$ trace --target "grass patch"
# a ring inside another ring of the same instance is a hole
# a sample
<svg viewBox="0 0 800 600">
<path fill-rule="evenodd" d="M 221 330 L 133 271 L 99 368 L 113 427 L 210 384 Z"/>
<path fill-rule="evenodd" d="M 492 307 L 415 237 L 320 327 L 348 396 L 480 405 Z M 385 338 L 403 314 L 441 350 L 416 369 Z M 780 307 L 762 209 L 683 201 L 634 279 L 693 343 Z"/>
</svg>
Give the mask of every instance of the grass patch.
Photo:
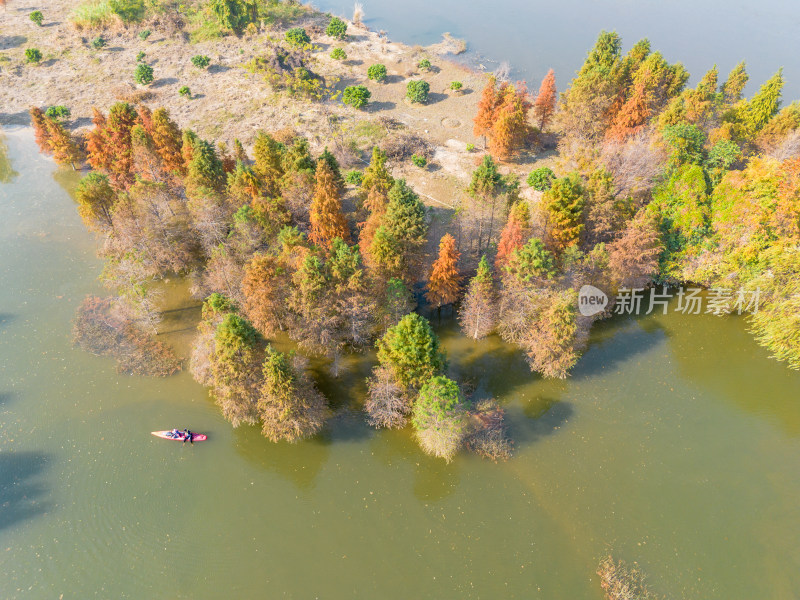
<svg viewBox="0 0 800 600">
<path fill-rule="evenodd" d="M 285 2 L 274 3 L 267 1 L 261 1 L 258 7 L 259 17 L 267 26 L 285 26 L 293 23 L 304 16 L 308 13 L 308 8 L 300 4 Z"/>
<path fill-rule="evenodd" d="M 78 30 L 93 29 L 103 29 L 120 26 L 141 21 L 146 16 L 147 10 L 144 0 L 87 0 L 77 6 L 70 15 L 70 20 Z M 153 6 L 158 5 L 151 2 Z"/>
<path fill-rule="evenodd" d="M 70 16 L 70 20 L 78 30 L 107 28 L 113 26 L 118 26 L 122 24 L 122 18 L 114 12 L 110 0 L 90 0 L 79 5 L 73 10 Z"/>
</svg>

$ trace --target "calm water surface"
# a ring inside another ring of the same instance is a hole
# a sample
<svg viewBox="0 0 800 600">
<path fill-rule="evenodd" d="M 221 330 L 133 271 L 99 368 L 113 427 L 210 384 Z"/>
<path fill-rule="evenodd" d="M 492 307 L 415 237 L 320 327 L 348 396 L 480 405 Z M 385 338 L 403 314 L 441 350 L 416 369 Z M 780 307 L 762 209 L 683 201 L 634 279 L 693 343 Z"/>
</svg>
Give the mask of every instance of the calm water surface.
<svg viewBox="0 0 800 600">
<path fill-rule="evenodd" d="M 407 432 L 375 432 L 356 411 L 372 356 L 350 360 L 340 381 L 322 380 L 324 389 L 341 409 L 322 437 L 293 446 L 269 444 L 254 427 L 233 430 L 187 373 L 164 380 L 117 375 L 113 362 L 71 348 L 70 331 L 75 308 L 85 295 L 99 290 L 95 240 L 83 229 L 69 194 L 77 178 L 38 155 L 29 130 L 7 130 L 3 141 L 12 163 L 1 162 L 0 212 L 0 560 L 1 598 L 330 598 L 498 598 L 601 600 L 595 568 L 606 552 L 642 565 L 655 590 L 672 598 L 739 599 L 796 597 L 800 590 L 800 375 L 765 357 L 737 318 L 674 315 L 609 321 L 596 328 L 588 351 L 569 381 L 549 382 L 530 374 L 518 353 L 494 339 L 476 345 L 458 337 L 450 324 L 439 327 L 455 376 L 477 380 L 481 393 L 495 395 L 506 407 L 517 449 L 513 460 L 497 465 L 464 455 L 448 465 L 423 455 Z M 174 308 L 163 328 L 181 348 L 190 336 L 197 308 L 175 289 Z M 175 426 L 207 432 L 211 441 L 186 447 L 153 438 L 148 432 Z"/>
<path fill-rule="evenodd" d="M 499 61 L 508 61 L 514 69 L 513 75 L 528 81 L 535 90 L 550 67 L 555 70 L 559 90 L 564 90 L 602 30 L 615 30 L 623 37 L 624 52 L 641 38 L 650 38 L 652 50 L 660 50 L 670 62 L 682 62 L 693 76 L 689 83 L 695 82 L 716 63 L 723 79 L 740 60 L 746 60 L 752 80 L 745 93 L 751 94 L 780 67 L 784 67 L 786 102 L 800 98 L 800 61 L 797 55 L 797 33 L 800 28 L 800 5 L 794 0 L 583 0 L 498 0 L 479 2 L 459 0 L 362 0 L 366 16 L 365 23 L 373 30 L 387 30 L 391 39 L 425 46 L 438 41 L 445 30 L 468 41 L 470 49 L 482 56 L 478 61 L 493 71 Z M 349 17 L 354 10 L 351 0 L 313 0 L 313 4 L 324 10 Z"/>
</svg>

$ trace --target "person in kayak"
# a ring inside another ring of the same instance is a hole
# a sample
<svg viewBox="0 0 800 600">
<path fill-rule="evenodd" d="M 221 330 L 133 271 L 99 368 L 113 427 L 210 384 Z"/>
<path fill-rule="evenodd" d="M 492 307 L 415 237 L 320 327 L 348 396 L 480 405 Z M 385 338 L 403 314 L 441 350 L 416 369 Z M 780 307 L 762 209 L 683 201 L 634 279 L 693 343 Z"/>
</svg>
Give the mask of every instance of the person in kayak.
<svg viewBox="0 0 800 600">
<path fill-rule="evenodd" d="M 182 433 L 176 428 L 169 432 L 170 437 L 176 438 L 180 438 L 182 437 Z"/>
<path fill-rule="evenodd" d="M 189 440 L 191 444 L 193 444 L 193 440 L 194 434 L 189 430 L 188 429 L 184 429 L 183 434 L 183 443 L 184 445 L 188 438 L 188 442 Z"/>
</svg>

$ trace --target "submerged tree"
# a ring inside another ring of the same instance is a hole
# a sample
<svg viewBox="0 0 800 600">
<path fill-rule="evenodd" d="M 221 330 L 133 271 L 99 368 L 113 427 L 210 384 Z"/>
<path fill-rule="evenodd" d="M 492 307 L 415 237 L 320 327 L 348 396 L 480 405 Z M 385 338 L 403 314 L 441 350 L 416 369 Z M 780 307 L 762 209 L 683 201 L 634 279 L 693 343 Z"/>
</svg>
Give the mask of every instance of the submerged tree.
<svg viewBox="0 0 800 600">
<path fill-rule="evenodd" d="M 384 366 L 374 367 L 372 376 L 367 380 L 368 394 L 365 406 L 369 424 L 377 428 L 401 428 L 405 426 L 412 407 L 406 391 L 397 382 L 395 377 L 390 369 Z"/>
<path fill-rule="evenodd" d="M 468 289 L 459 311 L 459 323 L 464 334 L 476 340 L 485 337 L 495 329 L 497 305 L 491 272 L 485 254 L 479 263 L 476 275 L 470 281 Z"/>
<path fill-rule="evenodd" d="M 421 388 L 413 408 L 412 421 L 417 439 L 425 452 L 450 462 L 457 452 L 465 435 L 467 419 L 460 390 L 455 382 L 445 376 L 437 375 L 427 380 Z"/>
<path fill-rule="evenodd" d="M 211 360 L 212 370 L 212 387 L 216 400 L 222 411 L 224 417 L 231 422 L 234 427 L 244 423 L 254 424 L 259 420 L 258 407 L 260 376 L 258 367 L 262 353 L 259 344 L 261 339 L 258 333 L 248 321 L 235 313 L 228 313 L 217 326 L 214 338 L 214 349 Z"/>
<path fill-rule="evenodd" d="M 320 431 L 328 415 L 327 401 L 319 392 L 305 373 L 290 364 L 285 354 L 276 351 L 268 345 L 263 366 L 263 383 L 258 401 L 258 410 L 262 423 L 262 433 L 273 442 L 283 441 L 294 442 L 313 435 Z"/>
<path fill-rule="evenodd" d="M 76 196 L 79 206 L 79 212 L 89 226 L 93 228 L 98 224 L 103 228 L 109 228 L 113 226 L 112 216 L 114 205 L 116 201 L 116 193 L 111 187 L 107 176 L 96 172 L 91 172 L 81 180 L 76 190 Z"/>
<path fill-rule="evenodd" d="M 420 387 L 423 383 L 443 369 L 445 365 L 445 358 L 439 347 L 439 341 L 427 320 L 416 313 L 410 313 L 404 317 L 377 342 L 379 363 L 391 371 L 396 380 L 404 387 Z"/>
</svg>

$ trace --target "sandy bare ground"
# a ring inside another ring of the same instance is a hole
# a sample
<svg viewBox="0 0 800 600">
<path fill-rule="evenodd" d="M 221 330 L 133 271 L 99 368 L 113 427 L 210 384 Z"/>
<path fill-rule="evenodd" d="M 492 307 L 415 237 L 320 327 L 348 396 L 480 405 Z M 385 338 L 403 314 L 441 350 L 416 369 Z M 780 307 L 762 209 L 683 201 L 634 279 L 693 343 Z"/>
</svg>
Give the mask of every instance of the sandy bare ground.
<svg viewBox="0 0 800 600">
<path fill-rule="evenodd" d="M 340 90 L 347 85 L 364 84 L 373 94 L 367 109 L 356 111 L 336 100 L 309 102 L 275 92 L 261 77 L 247 72 L 243 66 L 258 54 L 269 37 L 283 37 L 281 29 L 193 44 L 180 32 L 169 32 L 150 24 L 151 36 L 142 42 L 137 35 L 142 27 L 102 32 L 108 44 L 101 50 L 92 49 L 88 42 L 100 32 L 78 32 L 69 21 L 69 14 L 76 3 L 64 0 L 32 1 L 10 0 L 4 11 L 0 8 L 0 124 L 28 124 L 28 109 L 32 106 L 66 105 L 72 110 L 72 129 L 89 128 L 93 105 L 104 111 L 114 102 L 137 91 L 148 91 L 147 106 L 165 106 L 181 127 L 189 127 L 205 138 L 229 144 L 237 137 L 249 149 L 258 130 L 274 131 L 288 126 L 308 138 L 316 151 L 344 136 L 366 151 L 387 133 L 378 121 L 387 116 L 426 140 L 435 148 L 431 164 L 424 170 L 402 161 L 392 165 L 396 176 L 405 176 L 426 201 L 444 208 L 456 205 L 481 153 L 467 150 L 467 143 L 482 149 L 483 141 L 472 136 L 472 121 L 486 77 L 446 59 L 447 42 L 423 49 L 389 41 L 385 36 L 349 25 L 349 38 L 343 42 L 312 33 L 312 41 L 317 47 L 313 69 Z M 425 106 L 404 101 L 406 84 L 409 79 L 424 79 L 430 83 L 430 100 Z M 155 81 L 146 88 L 132 84 L 137 54 L 143 51 L 155 74 Z M 390 77 L 382 85 L 366 79 L 367 67 L 374 63 L 385 63 Z M 325 16 L 310 11 L 297 25 L 323 27 L 328 22 Z M 504 165 L 503 170 L 528 174 L 535 156 L 528 156 L 520 163 Z M 29 46 L 39 48 L 45 56 L 39 65 L 26 64 L 24 53 Z M 198 53 L 210 56 L 213 64 L 205 70 L 194 67 L 189 59 Z M 45 14 L 43 28 L 29 21 L 29 12 L 37 9 Z M 341 46 L 349 58 L 344 62 L 329 58 L 331 48 Z M 434 64 L 432 72 L 420 73 L 416 65 L 425 56 Z M 462 93 L 450 92 L 450 82 L 457 80 L 464 84 Z M 180 96 L 178 89 L 186 84 L 194 96 L 191 100 Z"/>
</svg>

